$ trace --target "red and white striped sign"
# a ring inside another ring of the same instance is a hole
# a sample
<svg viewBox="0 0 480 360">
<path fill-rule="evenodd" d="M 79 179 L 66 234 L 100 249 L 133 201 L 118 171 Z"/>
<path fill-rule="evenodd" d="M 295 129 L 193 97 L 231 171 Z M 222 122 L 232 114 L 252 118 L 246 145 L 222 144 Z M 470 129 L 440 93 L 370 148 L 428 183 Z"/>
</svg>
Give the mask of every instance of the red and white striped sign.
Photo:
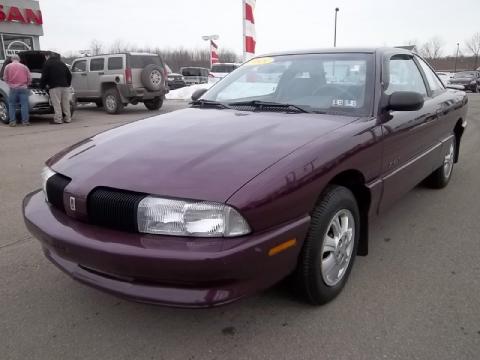
<svg viewBox="0 0 480 360">
<path fill-rule="evenodd" d="M 211 64 L 217 63 L 219 62 L 218 51 L 218 45 L 212 40 L 210 40 L 210 51 L 211 55 L 210 60 L 211 58 Z"/>
<path fill-rule="evenodd" d="M 244 17 L 243 21 L 244 37 L 244 60 L 248 60 L 255 55 L 256 35 L 255 28 L 254 9 L 255 11 L 256 0 L 243 0 L 243 8 Z"/>
</svg>

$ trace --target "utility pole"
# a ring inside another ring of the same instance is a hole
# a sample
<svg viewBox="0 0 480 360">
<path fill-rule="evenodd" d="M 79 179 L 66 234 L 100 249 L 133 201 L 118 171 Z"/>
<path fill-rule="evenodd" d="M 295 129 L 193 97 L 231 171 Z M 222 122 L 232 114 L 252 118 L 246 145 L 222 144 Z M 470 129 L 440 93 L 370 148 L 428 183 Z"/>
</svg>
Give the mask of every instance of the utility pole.
<svg viewBox="0 0 480 360">
<path fill-rule="evenodd" d="M 336 47 L 337 28 L 337 14 L 339 10 L 338 6 L 336 9 L 335 7 L 335 17 L 334 34 L 334 47 Z"/>
<path fill-rule="evenodd" d="M 459 52 L 459 43 L 457 43 L 457 48 L 455 60 L 454 71 L 455 73 L 457 70 L 457 63 Z"/>
</svg>

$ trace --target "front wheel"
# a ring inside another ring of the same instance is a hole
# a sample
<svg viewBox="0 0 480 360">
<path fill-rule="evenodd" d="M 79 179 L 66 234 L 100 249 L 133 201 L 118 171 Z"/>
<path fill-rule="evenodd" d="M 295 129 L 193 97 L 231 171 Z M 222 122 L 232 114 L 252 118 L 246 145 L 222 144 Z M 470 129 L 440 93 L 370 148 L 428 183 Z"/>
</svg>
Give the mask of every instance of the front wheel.
<svg viewBox="0 0 480 360">
<path fill-rule="evenodd" d="M 456 147 L 457 146 L 455 136 L 447 148 L 443 160 L 443 164 L 438 168 L 426 179 L 426 183 L 429 187 L 437 189 L 443 188 L 447 186 L 452 176 L 455 159 Z"/>
<path fill-rule="evenodd" d="M 360 215 L 356 199 L 350 190 L 341 186 L 329 186 L 318 203 L 311 216 L 311 223 L 309 232 L 304 243 L 297 268 L 297 283 L 308 301 L 315 305 L 325 304 L 335 298 L 342 290 L 347 280 L 355 259 L 360 231 Z"/>
<path fill-rule="evenodd" d="M 144 104 L 148 110 L 158 110 L 162 107 L 163 103 L 163 98 L 159 97 L 156 97 L 156 98 L 148 100 L 144 100 Z"/>
<path fill-rule="evenodd" d="M 0 99 L 0 121 L 5 124 L 8 124 L 9 122 L 9 117 L 8 106 L 5 100 L 4 99 Z"/>
</svg>

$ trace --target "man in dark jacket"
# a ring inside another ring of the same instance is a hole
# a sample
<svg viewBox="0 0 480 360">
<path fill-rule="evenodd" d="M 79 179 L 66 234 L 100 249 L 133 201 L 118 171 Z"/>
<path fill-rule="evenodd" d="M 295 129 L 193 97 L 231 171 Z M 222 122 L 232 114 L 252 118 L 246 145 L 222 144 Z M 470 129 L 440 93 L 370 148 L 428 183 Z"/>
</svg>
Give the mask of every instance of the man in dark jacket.
<svg viewBox="0 0 480 360">
<path fill-rule="evenodd" d="M 62 62 L 57 54 L 51 53 L 46 56 L 47 60 L 44 65 L 42 72 L 41 83 L 41 87 L 48 89 L 50 97 L 55 112 L 53 124 L 60 124 L 64 121 L 66 124 L 71 122 L 70 102 L 71 98 L 71 92 L 70 88 L 72 77 L 71 73 L 67 66 Z M 65 117 L 63 120 L 63 113 Z"/>
</svg>

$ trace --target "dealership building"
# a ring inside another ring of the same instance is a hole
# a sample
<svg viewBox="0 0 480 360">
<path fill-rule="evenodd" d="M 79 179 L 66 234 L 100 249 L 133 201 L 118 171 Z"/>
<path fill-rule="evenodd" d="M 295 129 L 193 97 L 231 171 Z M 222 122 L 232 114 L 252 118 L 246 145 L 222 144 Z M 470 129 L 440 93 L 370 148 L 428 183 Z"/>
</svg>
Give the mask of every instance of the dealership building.
<svg viewBox="0 0 480 360">
<path fill-rule="evenodd" d="M 28 50 L 40 50 L 40 44 L 39 38 L 43 35 L 43 20 L 38 1 L 28 0 L 0 0 L 0 64 L 9 56 L 18 52 Z"/>
</svg>

